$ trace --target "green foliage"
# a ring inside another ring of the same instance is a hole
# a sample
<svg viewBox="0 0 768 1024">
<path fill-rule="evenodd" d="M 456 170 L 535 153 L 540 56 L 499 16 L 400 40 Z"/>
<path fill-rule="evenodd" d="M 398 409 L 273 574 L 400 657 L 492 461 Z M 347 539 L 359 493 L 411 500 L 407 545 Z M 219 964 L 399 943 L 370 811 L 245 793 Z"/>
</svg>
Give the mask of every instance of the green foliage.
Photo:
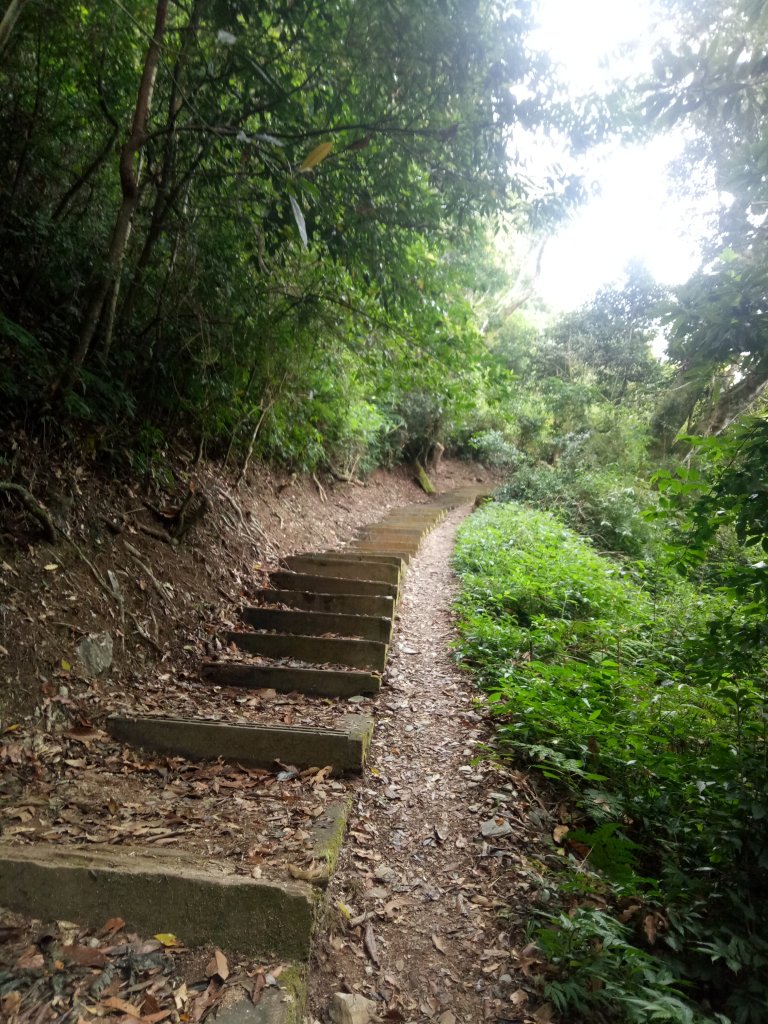
<svg viewBox="0 0 768 1024">
<path fill-rule="evenodd" d="M 580 908 L 570 915 L 564 913 L 550 919 L 537 930 L 537 943 L 551 964 L 561 971 L 552 979 L 544 983 L 544 994 L 558 1011 L 566 1014 L 576 1012 L 585 1020 L 593 1020 L 595 1013 L 608 1013 L 610 1019 L 620 1019 L 628 1024 L 646 1024 L 653 1021 L 668 1024 L 696 1024 L 709 1018 L 695 1012 L 686 998 L 679 981 L 664 963 L 632 942 L 631 930 L 611 915 L 598 910 Z"/>
<path fill-rule="evenodd" d="M 145 422 L 170 435 L 194 435 L 211 451 L 257 452 L 300 467 L 366 468 L 382 458 L 412 457 L 462 431 L 490 371 L 475 312 L 468 300 L 491 219 L 502 214 L 521 225 L 555 216 L 577 192 L 572 183 L 552 180 L 552 193 L 533 187 L 512 163 L 510 137 L 554 114 L 565 124 L 569 111 L 558 107 L 548 63 L 526 43 L 532 16 L 527 2 L 509 10 L 487 0 L 382 4 L 374 0 L 331 4 L 244 4 L 236 0 L 170 4 L 154 89 L 136 153 L 127 155 L 136 195 L 121 176 L 120 149 L 131 125 L 157 1 L 114 10 L 67 0 L 43 0 L 26 6 L 0 64 L 0 167 L 0 307 L 3 311 L 2 419 L 37 409 L 56 421 L 89 420 L 109 430 L 117 423 L 123 443 Z M 119 214 L 132 200 L 130 239 L 116 261 L 107 252 Z M 77 380 L 54 409 L 45 406 L 72 365 Z M 80 354 L 90 307 L 104 290 L 94 334 Z"/>
<path fill-rule="evenodd" d="M 585 1015 L 606 1005 L 623 1020 L 718 1020 L 758 1024 L 768 993 L 763 982 L 768 961 L 768 902 L 766 722 L 765 655 L 753 650 L 750 662 L 708 657 L 713 644 L 722 642 L 725 622 L 736 632 L 749 623 L 745 611 L 724 593 L 706 594 L 661 565 L 620 565 L 602 556 L 550 514 L 499 504 L 485 507 L 461 528 L 455 560 L 463 581 L 460 601 L 461 657 L 476 668 L 497 722 L 499 752 L 529 762 L 577 793 L 587 826 L 573 836 L 591 848 L 590 870 L 600 870 L 614 899 L 635 900 L 666 922 L 652 941 L 591 910 L 548 925 L 542 940 L 564 969 L 554 983 L 551 997 Z M 606 979 L 597 988 L 587 983 L 590 976 Z M 580 953 L 567 957 L 572 944 Z"/>
<path fill-rule="evenodd" d="M 513 469 L 526 459 L 524 455 L 503 431 L 497 429 L 484 431 L 473 435 L 467 440 L 467 447 L 478 461 L 498 468 Z"/>
<path fill-rule="evenodd" d="M 654 549 L 659 531 L 643 514 L 654 507 L 654 494 L 641 477 L 631 471 L 644 436 L 632 417 L 615 418 L 616 430 L 590 431 L 558 439 L 559 457 L 554 465 L 529 459 L 521 460 L 509 482 L 498 491 L 500 500 L 521 501 L 540 509 L 556 508 L 570 526 L 593 539 L 602 549 L 636 557 L 647 557 Z"/>
</svg>

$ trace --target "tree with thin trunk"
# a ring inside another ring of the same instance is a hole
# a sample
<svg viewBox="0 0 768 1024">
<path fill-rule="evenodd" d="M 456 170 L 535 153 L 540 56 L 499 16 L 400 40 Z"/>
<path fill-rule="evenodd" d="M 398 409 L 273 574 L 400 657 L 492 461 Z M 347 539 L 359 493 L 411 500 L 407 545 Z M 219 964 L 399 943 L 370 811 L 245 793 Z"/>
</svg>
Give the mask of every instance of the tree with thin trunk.
<svg viewBox="0 0 768 1024">
<path fill-rule="evenodd" d="M 29 0 L 11 0 L 0 21 L 0 57 L 8 45 L 12 32 L 19 17 Z"/>
<path fill-rule="evenodd" d="M 147 126 L 168 13 L 169 0 L 157 0 L 153 34 L 146 54 L 130 131 L 120 151 L 119 168 L 122 197 L 112 232 L 104 269 L 94 283 L 84 316 L 80 332 L 71 349 L 67 362 L 51 389 L 50 398 L 54 399 L 69 392 L 76 380 L 91 346 L 111 292 L 118 278 L 130 235 L 133 218 L 138 205 L 140 173 L 138 162 L 145 140 Z"/>
</svg>

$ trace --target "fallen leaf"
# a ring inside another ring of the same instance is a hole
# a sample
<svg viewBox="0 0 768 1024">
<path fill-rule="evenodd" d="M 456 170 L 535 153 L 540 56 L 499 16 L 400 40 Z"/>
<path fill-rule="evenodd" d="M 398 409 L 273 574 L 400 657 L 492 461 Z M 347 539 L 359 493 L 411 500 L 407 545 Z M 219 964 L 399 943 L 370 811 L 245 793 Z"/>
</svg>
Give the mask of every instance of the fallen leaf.
<svg viewBox="0 0 768 1024">
<path fill-rule="evenodd" d="M 532 1014 L 533 1020 L 538 1024 L 552 1024 L 554 1014 L 554 1010 L 551 1004 L 545 1003 Z"/>
<path fill-rule="evenodd" d="M 102 1000 L 99 1005 L 116 1010 L 135 1018 L 141 1018 L 141 1011 L 133 1004 L 115 996 Z"/>
<path fill-rule="evenodd" d="M 220 982 L 216 978 L 212 978 L 207 989 L 196 998 L 192 1004 L 189 1011 L 189 1018 L 195 1022 L 199 1022 L 209 1009 L 217 1000 L 222 987 Z"/>
<path fill-rule="evenodd" d="M 95 967 L 104 966 L 109 960 L 99 948 L 76 945 L 65 945 L 61 948 L 62 956 L 71 962 L 86 966 Z"/>
<path fill-rule="evenodd" d="M 100 934 L 105 935 L 111 935 L 120 930 L 125 926 L 125 920 L 120 917 L 112 917 L 106 921 L 101 930 Z"/>
<path fill-rule="evenodd" d="M 622 923 L 627 923 L 641 908 L 639 904 L 631 904 L 619 915 L 618 920 Z"/>
<path fill-rule="evenodd" d="M 170 948 L 175 947 L 179 945 L 179 941 L 176 935 L 172 933 L 158 933 L 152 937 L 162 944 L 163 947 Z"/>
<path fill-rule="evenodd" d="M 60 566 L 56 563 L 47 563 L 43 568 L 47 571 L 54 571 L 58 570 Z"/>
<path fill-rule="evenodd" d="M 0 998 L 0 1010 L 5 1020 L 17 1013 L 21 1003 L 21 994 L 17 991 L 12 991 Z"/>
<path fill-rule="evenodd" d="M 215 949 L 214 954 L 206 969 L 206 976 L 210 978 L 217 976 L 223 981 L 226 981 L 230 973 L 227 959 L 221 950 Z"/>
<path fill-rule="evenodd" d="M 181 1010 L 182 1008 L 189 998 L 186 983 L 182 983 L 177 990 L 173 993 L 174 1001 L 177 1010 Z"/>
<path fill-rule="evenodd" d="M 365 929 L 363 940 L 363 946 L 370 959 L 378 966 L 380 965 L 380 960 L 375 937 L 372 927 L 369 923 Z"/>
<path fill-rule="evenodd" d="M 288 864 L 288 873 L 295 879 L 309 882 L 327 878 L 328 874 L 327 867 L 320 864 L 313 867 L 306 868 L 302 868 L 292 864 Z"/>
<path fill-rule="evenodd" d="M 36 946 L 32 945 L 25 948 L 16 961 L 16 967 L 23 970 L 30 969 L 41 969 L 44 965 L 44 958 Z"/>
<path fill-rule="evenodd" d="M 434 945 L 436 949 L 445 955 L 447 955 L 447 949 L 443 941 L 440 936 L 435 933 L 432 933 L 431 938 Z"/>
<path fill-rule="evenodd" d="M 555 827 L 553 831 L 553 839 L 555 843 L 560 844 L 565 836 L 570 832 L 570 826 L 561 824 Z"/>
<path fill-rule="evenodd" d="M 63 736 L 81 743 L 86 744 L 95 740 L 105 738 L 105 733 L 98 729 L 85 726 L 76 726 L 63 732 Z"/>
</svg>

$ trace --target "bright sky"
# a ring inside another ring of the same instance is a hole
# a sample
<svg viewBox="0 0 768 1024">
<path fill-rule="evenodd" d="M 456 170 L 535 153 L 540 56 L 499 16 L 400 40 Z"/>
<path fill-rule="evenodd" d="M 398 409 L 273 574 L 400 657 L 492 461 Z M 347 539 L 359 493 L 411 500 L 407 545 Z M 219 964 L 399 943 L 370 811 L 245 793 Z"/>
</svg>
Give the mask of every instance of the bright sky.
<svg viewBox="0 0 768 1024">
<path fill-rule="evenodd" d="M 680 151 L 684 142 L 679 134 L 658 138 L 648 145 L 622 148 L 592 158 L 584 169 L 589 179 L 599 182 L 600 192 L 547 245 L 537 290 L 548 305 L 560 311 L 580 306 L 600 287 L 621 280 L 623 269 L 630 259 L 641 259 L 659 282 L 669 284 L 683 283 L 698 266 L 698 240 L 705 230 L 706 211 L 703 204 L 681 203 L 669 197 L 665 167 Z M 539 0 L 539 28 L 533 41 L 562 66 L 562 76 L 575 94 L 598 91 L 613 78 L 626 78 L 649 70 L 652 38 L 652 14 L 647 0 Z"/>
</svg>

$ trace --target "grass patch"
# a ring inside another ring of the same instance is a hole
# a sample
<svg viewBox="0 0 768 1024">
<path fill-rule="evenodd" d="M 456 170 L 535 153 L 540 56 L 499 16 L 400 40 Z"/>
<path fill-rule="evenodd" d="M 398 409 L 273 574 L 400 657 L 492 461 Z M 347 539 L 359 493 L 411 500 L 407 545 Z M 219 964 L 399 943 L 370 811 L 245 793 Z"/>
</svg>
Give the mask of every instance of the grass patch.
<svg viewBox="0 0 768 1024">
<path fill-rule="evenodd" d="M 766 769 L 766 713 L 762 674 L 737 674 L 708 655 L 723 621 L 738 629 L 737 614 L 726 595 L 702 593 L 672 572 L 640 564 L 621 564 L 601 555 L 553 515 L 512 504 L 488 505 L 461 527 L 454 561 L 463 581 L 459 602 L 461 659 L 475 669 L 497 721 L 498 755 L 533 765 L 574 793 L 580 819 L 565 840 L 571 869 L 562 876 L 561 891 L 568 912 L 540 921 L 537 940 L 557 971 L 544 982 L 545 994 L 559 1009 L 587 1020 L 764 1023 L 768 996 L 768 827 L 768 773 Z"/>
</svg>

